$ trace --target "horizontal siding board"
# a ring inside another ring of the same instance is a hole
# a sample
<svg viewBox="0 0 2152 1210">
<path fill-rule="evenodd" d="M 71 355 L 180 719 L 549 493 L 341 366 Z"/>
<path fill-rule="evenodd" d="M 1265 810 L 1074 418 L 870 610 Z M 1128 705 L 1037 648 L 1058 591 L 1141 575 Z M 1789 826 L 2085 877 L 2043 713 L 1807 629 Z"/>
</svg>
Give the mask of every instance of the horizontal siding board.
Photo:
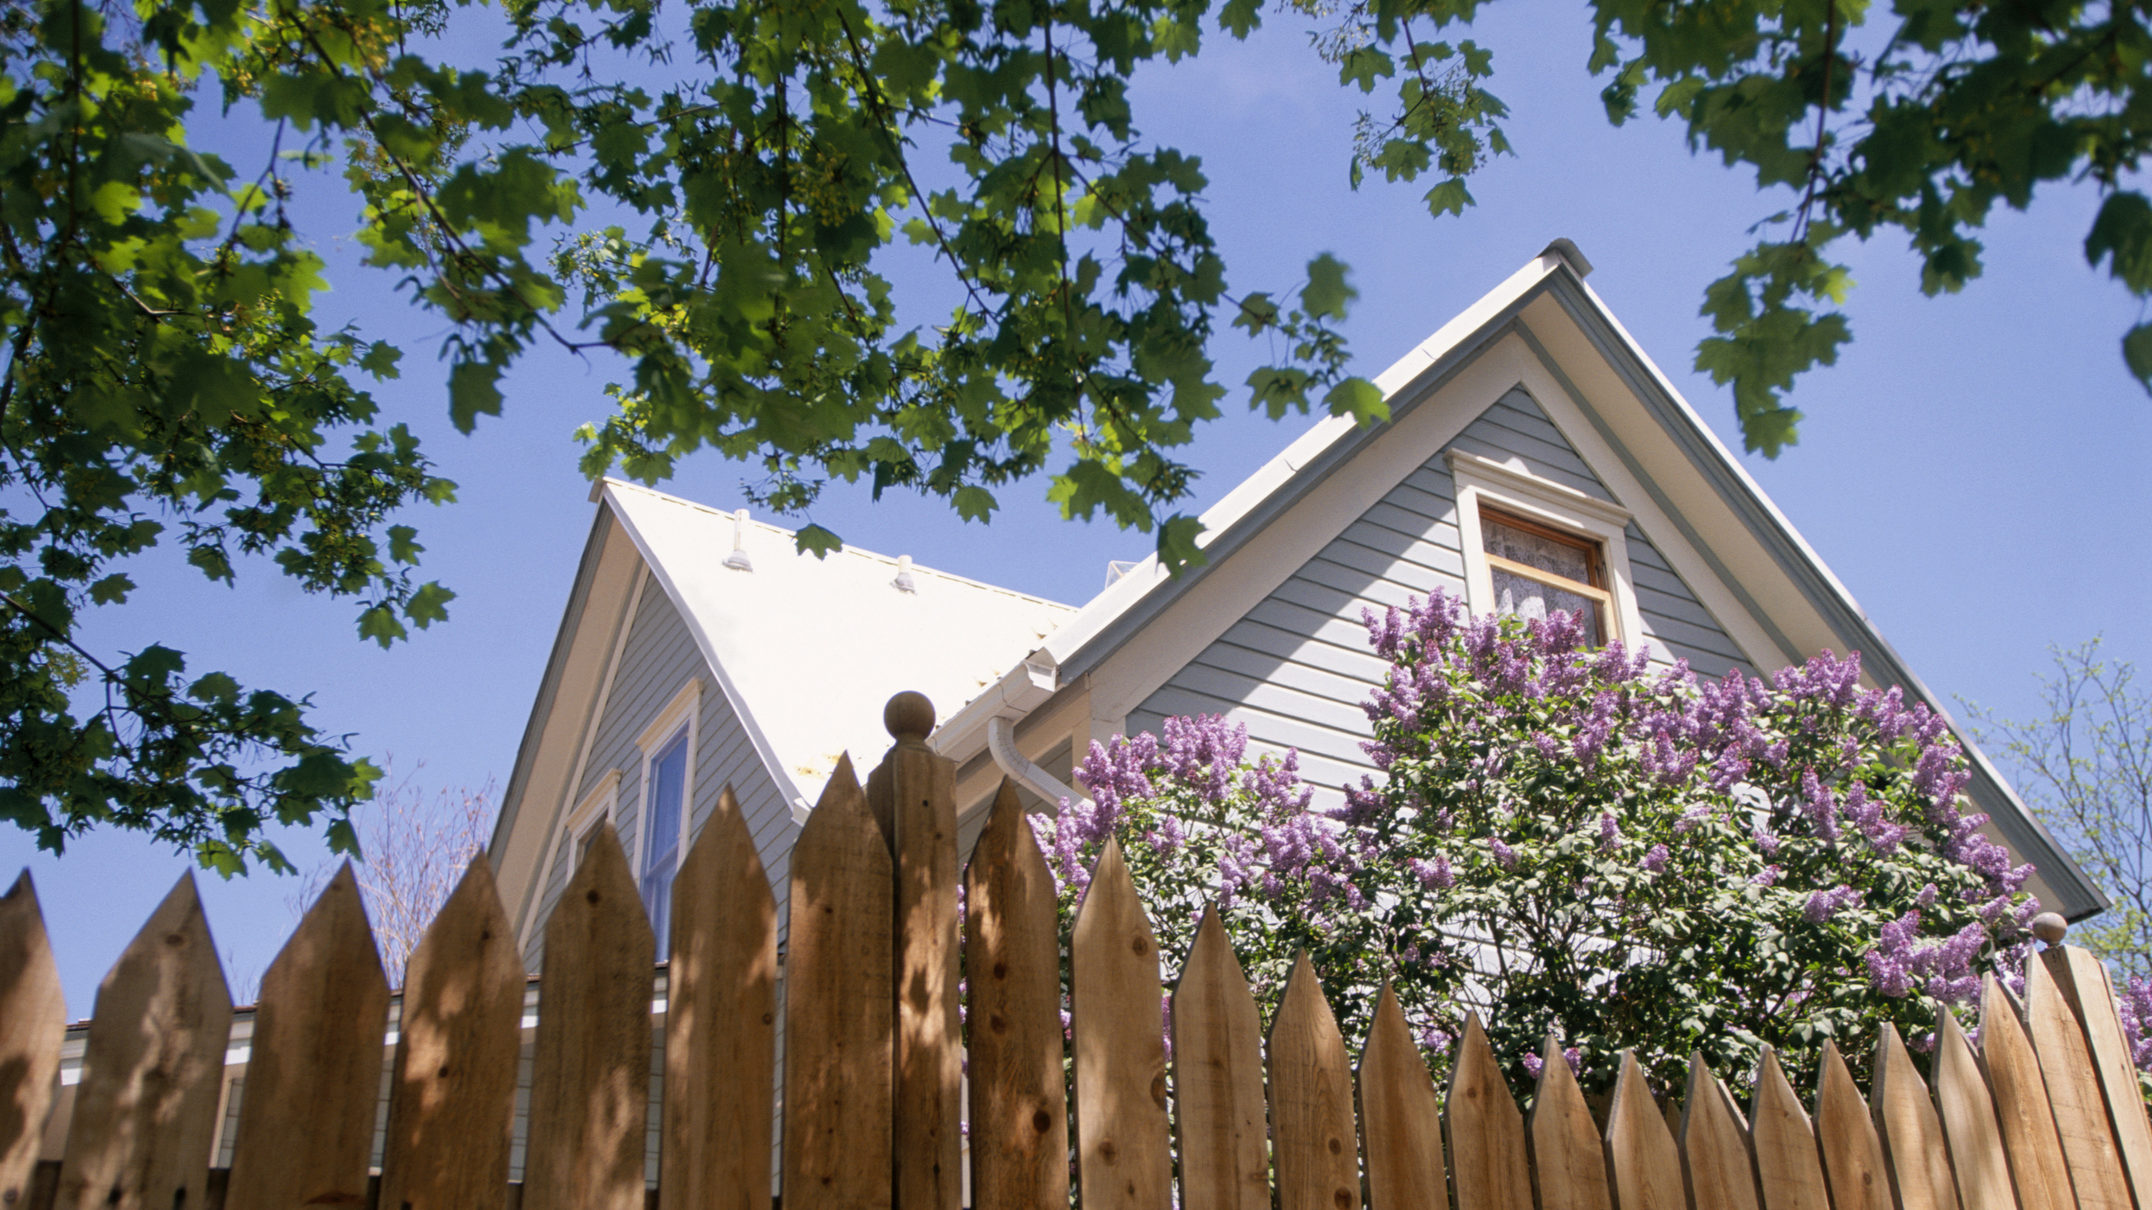
<svg viewBox="0 0 2152 1210">
<path fill-rule="evenodd" d="M 1146 701 L 1146 714 L 1153 720 L 1172 715 L 1221 714 L 1230 722 L 1249 726 L 1251 745 L 1280 750 L 1291 748 L 1301 752 L 1304 773 L 1315 758 L 1327 759 L 1342 767 L 1371 768 L 1360 745 L 1365 734 L 1354 734 L 1265 710 L 1249 708 L 1221 697 L 1173 685 L 1159 691 Z M 1131 715 L 1131 728 L 1138 716 Z M 1156 722 L 1146 729 L 1157 730 Z"/>
<path fill-rule="evenodd" d="M 1536 403 L 1528 396 L 1515 391 L 1497 402 L 1489 411 L 1487 415 L 1505 428 L 1520 432 L 1548 446 L 1570 448 L 1567 438 L 1554 423 L 1541 412 Z M 1584 465 L 1579 458 L 1578 466 Z"/>
<path fill-rule="evenodd" d="M 1288 688 L 1271 681 L 1198 663 L 1187 666 L 1175 681 L 1192 691 L 1279 717 L 1296 719 L 1343 732 L 1365 732 L 1367 721 L 1357 706 Z M 1267 742 L 1278 742 L 1265 735 Z"/>
<path fill-rule="evenodd" d="M 1508 426 L 1483 420 L 1468 431 L 1459 447 L 1501 460 L 1521 459 L 1531 471 L 1541 477 L 1564 483 L 1596 499 L 1611 501 L 1612 497 L 1587 466 L 1564 446 L 1558 447 Z"/>
<path fill-rule="evenodd" d="M 1286 600 L 1273 597 L 1266 599 L 1250 610 L 1246 616 L 1273 626 L 1294 631 L 1346 650 L 1366 650 L 1366 629 L 1356 615 L 1350 619 L 1320 612 Z"/>
<path fill-rule="evenodd" d="M 1430 462 L 1418 467 L 1404 478 L 1403 483 L 1441 501 L 1443 506 L 1435 516 L 1454 520 L 1456 490 L 1453 478 L 1447 466 L 1437 462 Z"/>
<path fill-rule="evenodd" d="M 1701 627 L 1683 620 L 1662 615 L 1645 614 L 1642 620 L 1652 639 L 1665 643 L 1682 656 L 1692 652 L 1710 655 L 1721 660 L 1738 660 L 1740 656 L 1723 634 L 1714 627 Z"/>
<path fill-rule="evenodd" d="M 1506 447 L 1502 442 L 1514 439 L 1514 435 L 1496 426 L 1477 422 L 1454 440 L 1450 448 L 1500 462 L 1522 461 L 1526 470 L 1538 477 L 1598 498 L 1605 498 L 1605 489 L 1589 474 L 1580 474 L 1565 467 L 1550 465 L 1545 460 L 1524 456 Z"/>
<path fill-rule="evenodd" d="M 1306 665 L 1368 685 L 1376 683 L 1387 668 L 1387 664 L 1363 645 L 1359 650 L 1344 648 L 1267 624 L 1250 617 L 1236 623 L 1220 638 L 1220 642 L 1260 652 L 1283 661 Z"/>
<path fill-rule="evenodd" d="M 1716 629 L 1717 623 L 1708 610 L 1693 598 L 1636 581 L 1633 582 L 1640 611 L 1647 615 L 1673 618 L 1698 626 Z"/>
<path fill-rule="evenodd" d="M 1449 522 L 1440 523 L 1419 534 L 1407 534 L 1363 520 L 1356 521 L 1339 535 L 1332 545 L 1346 545 L 1438 574 L 1455 578 L 1461 582 L 1464 568 L 1457 528 Z"/>
<path fill-rule="evenodd" d="M 1318 556 L 1361 573 L 1381 577 L 1423 594 L 1442 588 L 1453 589 L 1462 582 L 1462 558 L 1454 552 L 1442 550 L 1425 543 L 1399 543 L 1407 550 L 1425 552 L 1426 560 L 1405 557 L 1400 551 L 1389 551 L 1363 544 L 1348 537 L 1340 537 L 1327 545 Z"/>
<path fill-rule="evenodd" d="M 1391 504 L 1384 500 L 1372 505 L 1362 516 L 1361 521 L 1367 524 L 1384 528 L 1409 537 L 1457 548 L 1458 541 L 1453 523 Z"/>
<path fill-rule="evenodd" d="M 1244 677 L 1259 684 L 1273 685 L 1304 694 L 1326 703 L 1352 703 L 1351 710 L 1358 713 L 1358 703 L 1366 698 L 1371 683 L 1318 666 L 1281 659 L 1267 653 L 1220 641 L 1205 651 L 1196 666 L 1207 667 L 1225 674 Z"/>
</svg>

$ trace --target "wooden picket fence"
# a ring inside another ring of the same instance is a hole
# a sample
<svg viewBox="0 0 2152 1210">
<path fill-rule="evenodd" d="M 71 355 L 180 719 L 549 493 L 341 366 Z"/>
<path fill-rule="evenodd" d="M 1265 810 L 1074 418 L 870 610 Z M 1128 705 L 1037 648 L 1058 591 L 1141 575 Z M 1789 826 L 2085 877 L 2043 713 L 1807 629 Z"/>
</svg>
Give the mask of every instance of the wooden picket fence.
<svg viewBox="0 0 2152 1210">
<path fill-rule="evenodd" d="M 783 1210 L 958 1210 L 968 1150 L 970 1205 L 997 1210 L 1069 1207 L 1072 1175 L 1084 1210 L 1357 1210 L 1703 1210 L 2152 1210 L 2152 1135 L 2103 967 L 2083 950 L 2056 946 L 2030 965 L 2024 1005 L 1990 982 L 1977 1050 L 1953 1024 L 1940 1039 L 1931 1090 L 1891 1030 L 1884 1031 L 1867 1099 L 1831 1050 L 1818 1076 L 1814 1115 L 1768 1055 L 1748 1115 L 1701 1063 L 1691 1071 L 1680 1120 L 1670 1120 L 1625 1059 L 1602 1129 L 1551 1038 L 1530 1118 L 1523 1116 L 1475 1019 L 1460 1042 L 1447 1092 L 1438 1095 L 1394 997 L 1385 991 L 1356 1071 L 1314 974 L 1302 960 L 1264 1037 L 1256 1006 L 1216 915 L 1204 920 L 1173 993 L 1170 1104 L 1157 945 L 1118 851 L 1108 847 L 1074 928 L 1070 966 L 1074 1055 L 1065 1050 L 1054 884 L 1013 791 L 1005 786 L 963 878 L 968 907 L 959 939 L 953 767 L 923 745 L 932 712 L 908 694 L 888 712 L 898 743 L 862 787 L 843 763 L 802 831 L 791 862 L 780 1174 Z M 654 941 L 624 856 L 608 832 L 590 849 L 545 928 L 524 1180 L 508 1181 L 525 975 L 487 864 L 475 863 L 408 964 L 379 1173 L 369 1172 L 390 994 L 348 869 L 327 888 L 264 977 L 229 1170 L 208 1166 L 232 1010 L 191 880 L 174 889 L 100 986 L 61 1160 L 38 1160 L 57 1075 L 65 1004 L 28 879 L 0 900 L 0 1208 L 505 1210 L 769 1209 L 779 985 L 778 914 L 752 842 L 728 791 L 676 881 L 665 1008 L 659 1180 L 647 1188 L 644 1155 L 653 1031 Z M 968 1063 L 958 1018 L 960 940 L 968 983 Z M 1065 1065 L 1074 1063 L 1073 1150 Z M 958 1114 L 969 1078 L 968 1148 Z"/>
</svg>

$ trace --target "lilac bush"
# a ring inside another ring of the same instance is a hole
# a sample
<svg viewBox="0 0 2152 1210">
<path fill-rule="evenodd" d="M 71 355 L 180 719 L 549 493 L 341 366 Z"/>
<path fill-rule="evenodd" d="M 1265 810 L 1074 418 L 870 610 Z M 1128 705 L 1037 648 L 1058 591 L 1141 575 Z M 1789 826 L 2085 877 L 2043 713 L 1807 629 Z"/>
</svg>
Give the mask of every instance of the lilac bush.
<svg viewBox="0 0 2152 1210">
<path fill-rule="evenodd" d="M 1810 1066 L 1831 1038 L 1858 1064 L 1880 1024 L 1893 1021 L 1920 1047 L 1947 1011 L 1972 1004 L 1983 972 L 2020 970 L 2034 902 L 2022 889 L 2031 871 L 1979 830 L 1986 818 L 1964 808 L 1965 758 L 1943 719 L 1897 692 L 1862 688 L 1858 658 L 1825 654 L 1763 682 L 1737 672 L 1713 681 L 1612 645 L 1587 650 L 1573 617 L 1468 619 L 1456 599 L 1440 595 L 1365 620 L 1388 676 L 1366 705 L 1375 736 L 1366 749 L 1377 770 L 1332 810 L 1314 810 L 1291 753 L 1247 763 L 1245 731 L 1213 718 L 1168 720 L 1163 732 L 1094 746 L 1077 776 L 1093 799 L 1039 821 L 1072 904 L 1105 835 L 1119 835 L 1170 960 L 1183 953 L 1204 905 L 1216 898 L 1260 996 L 1276 995 L 1294 950 L 1309 950 L 1348 1034 L 1363 1032 L 1381 982 L 1392 980 L 1425 1042 L 1437 1049 L 1476 1007 L 1512 1076 L 1528 1078 L 1548 1029 L 1574 1049 L 1588 1085 L 1604 1086 L 1621 1048 L 1669 1078 L 1698 1050 L 1726 1077 L 1745 1078 L 1770 1043 L 1793 1065 Z"/>
</svg>

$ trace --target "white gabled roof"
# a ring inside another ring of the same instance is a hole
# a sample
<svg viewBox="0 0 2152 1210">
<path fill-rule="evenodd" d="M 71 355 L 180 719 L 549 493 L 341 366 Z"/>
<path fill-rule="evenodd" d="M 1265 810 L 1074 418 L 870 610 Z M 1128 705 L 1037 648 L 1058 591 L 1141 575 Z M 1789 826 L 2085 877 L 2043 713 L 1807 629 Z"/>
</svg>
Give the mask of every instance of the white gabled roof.
<svg viewBox="0 0 2152 1210">
<path fill-rule="evenodd" d="M 881 723 L 884 702 L 907 688 L 925 693 L 946 718 L 1038 648 L 1076 610 L 1064 605 L 911 564 L 911 592 L 896 588 L 899 560 L 848 546 L 821 559 L 797 551 L 793 532 L 720 511 L 626 482 L 608 479 L 598 489 L 685 622 L 731 705 L 796 808 L 817 799 L 840 753 L 849 752 L 864 775 L 892 742 Z M 752 570 L 728 568 L 736 533 Z"/>
</svg>

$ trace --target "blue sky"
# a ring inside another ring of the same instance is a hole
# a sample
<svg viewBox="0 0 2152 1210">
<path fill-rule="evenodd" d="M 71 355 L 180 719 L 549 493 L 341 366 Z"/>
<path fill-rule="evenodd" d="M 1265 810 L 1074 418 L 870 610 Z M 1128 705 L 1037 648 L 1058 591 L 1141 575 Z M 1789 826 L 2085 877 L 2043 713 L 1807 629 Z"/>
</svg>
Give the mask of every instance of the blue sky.
<svg viewBox="0 0 2152 1210">
<path fill-rule="evenodd" d="M 1802 442 L 1775 461 L 1746 458 L 1749 469 L 1916 671 L 1940 694 L 2029 715 L 2048 647 L 2106 634 L 2110 654 L 2152 665 L 2146 525 L 2152 522 L 2152 402 L 2123 369 L 2117 344 L 2140 304 L 2085 266 L 2080 245 L 2098 200 L 2086 189 L 2055 189 L 1990 227 L 1986 275 L 1958 297 L 1920 297 L 1916 263 L 1893 238 L 1852 249 L 1854 343 L 1838 364 L 1801 381 Z M 1516 156 L 1491 164 L 1472 186 L 1480 205 L 1462 218 L 1429 219 L 1413 186 L 1347 187 L 1345 155 L 1357 102 L 1282 21 L 1244 46 L 1214 34 L 1204 56 L 1138 77 L 1138 121 L 1150 136 L 1200 154 L 1211 183 L 1212 214 L 1237 290 L 1291 288 L 1308 256 L 1326 250 L 1349 262 L 1360 297 L 1348 327 L 1361 373 L 1374 374 L 1559 236 L 1575 239 L 1596 266 L 1589 282 L 1731 448 L 1740 448 L 1729 395 L 1690 370 L 1703 289 L 1747 243 L 1751 224 L 1786 205 L 1710 157 L 1691 157 L 1679 128 L 1651 120 L 1610 128 L 1585 68 L 1590 29 L 1582 11 L 1539 4 L 1488 7 L 1475 37 L 1493 48 Z M 318 722 L 432 787 L 506 780 L 591 518 L 572 429 L 604 414 L 608 366 L 542 351 L 511 378 L 505 414 L 462 438 L 448 424 L 438 349 L 447 326 L 409 309 L 384 280 L 351 270 L 350 207 L 334 196 L 308 208 L 339 289 L 323 305 L 405 345 L 404 378 L 376 392 L 386 410 L 418 428 L 443 473 L 461 483 L 460 503 L 411 517 L 427 547 L 425 570 L 458 591 L 450 622 L 386 653 L 356 640 L 350 604 L 307 597 L 265 565 L 243 568 L 236 590 L 208 584 L 175 562 L 146 561 L 134 602 L 91 623 L 90 642 L 120 652 L 159 640 L 248 683 L 314 694 Z M 1040 484 L 1008 490 L 992 525 L 963 524 L 942 504 L 835 491 L 811 516 L 857 545 L 1076 604 L 1099 589 L 1107 561 L 1147 554 L 1148 536 L 1057 520 Z M 74 1016 L 88 1015 L 97 980 L 188 860 L 125 836 L 87 836 L 57 860 L 11 833 L 0 837 L 0 870 L 27 864 L 39 886 Z M 260 874 L 228 884 L 202 876 L 212 928 L 237 978 L 256 979 L 289 929 L 292 880 Z M 1309 422 L 1270 424 L 1228 400 L 1228 417 L 1199 435 L 1197 509 L 1215 500 Z M 667 490 L 734 508 L 754 470 L 705 456 L 685 462 Z M 1221 350 L 1232 383 L 1250 361 L 1236 334 Z M 319 848 L 298 835 L 286 841 L 304 866 Z"/>
</svg>

